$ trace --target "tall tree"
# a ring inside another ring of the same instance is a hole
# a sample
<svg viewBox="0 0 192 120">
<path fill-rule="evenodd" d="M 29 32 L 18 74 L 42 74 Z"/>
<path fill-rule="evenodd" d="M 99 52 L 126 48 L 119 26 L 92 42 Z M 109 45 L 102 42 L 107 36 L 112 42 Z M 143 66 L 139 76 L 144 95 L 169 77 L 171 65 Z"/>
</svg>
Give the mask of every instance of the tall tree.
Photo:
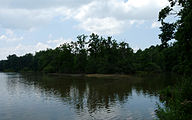
<svg viewBox="0 0 192 120">
<path fill-rule="evenodd" d="M 178 47 L 178 51 L 174 51 L 177 52 L 181 53 L 180 54 L 178 58 L 180 60 L 180 64 L 178 68 L 183 70 L 183 71 L 187 73 L 192 72 L 191 70 L 192 66 L 192 0 L 169 0 L 170 4 L 170 5 L 161 10 L 159 14 L 159 21 L 161 21 L 162 25 L 160 28 L 162 32 L 159 36 L 162 42 L 162 46 L 167 47 L 170 40 L 175 39 L 176 41 L 176 43 L 175 43 Z M 165 22 L 167 17 L 170 19 L 171 16 L 173 16 L 174 22 Z"/>
</svg>

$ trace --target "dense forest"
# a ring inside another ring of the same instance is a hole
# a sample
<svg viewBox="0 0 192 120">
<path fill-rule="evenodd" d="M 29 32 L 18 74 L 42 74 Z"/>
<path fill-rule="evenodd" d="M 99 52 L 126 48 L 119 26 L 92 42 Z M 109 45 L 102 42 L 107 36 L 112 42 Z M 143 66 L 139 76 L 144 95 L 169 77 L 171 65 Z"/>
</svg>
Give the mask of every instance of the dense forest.
<svg viewBox="0 0 192 120">
<path fill-rule="evenodd" d="M 124 42 L 118 42 L 111 37 L 103 38 L 94 33 L 89 36 L 83 35 L 78 36 L 76 42 L 65 43 L 54 49 L 49 49 L 35 53 L 35 55 L 31 54 L 27 54 L 19 57 L 15 55 L 9 55 L 6 60 L 0 61 L 0 71 L 33 71 L 55 73 L 125 73 L 123 74 L 129 73 L 133 73 L 137 71 L 162 72 L 174 72 L 181 73 L 186 72 L 184 73 L 190 72 L 190 65 L 189 67 L 190 62 L 182 62 L 181 57 L 182 52 L 179 52 L 178 43 L 174 43 L 165 47 L 161 45 L 153 46 L 144 50 L 139 50 L 135 52 L 129 45 L 128 43 Z"/>
<path fill-rule="evenodd" d="M 43 72 L 66 73 L 132 73 L 136 71 L 152 71 L 156 72 L 167 71 L 182 72 L 183 63 L 179 62 L 179 52 L 176 52 L 177 48 L 175 44 L 171 45 L 166 48 L 161 48 L 163 47 L 158 45 L 156 46 L 152 46 L 144 50 L 139 50 L 135 53 L 131 47 L 130 48 L 128 43 L 123 42 L 117 43 L 117 41 L 112 39 L 112 37 L 103 38 L 98 36 L 98 35 L 93 33 L 89 36 L 81 35 L 77 37 L 79 39 L 75 42 L 71 42 L 70 44 L 66 43 L 61 45 L 55 49 L 49 49 L 35 53 L 35 55 L 29 54 L 24 55 L 19 57 L 15 55 L 9 55 L 6 60 L 0 61 L 0 71 L 38 71 Z"/>
</svg>

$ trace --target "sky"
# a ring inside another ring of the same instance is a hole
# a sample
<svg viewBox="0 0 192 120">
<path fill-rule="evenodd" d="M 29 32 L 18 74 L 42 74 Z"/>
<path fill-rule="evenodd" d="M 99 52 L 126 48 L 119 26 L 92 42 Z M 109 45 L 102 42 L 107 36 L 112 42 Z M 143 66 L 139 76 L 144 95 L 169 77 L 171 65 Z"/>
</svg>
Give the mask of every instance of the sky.
<svg viewBox="0 0 192 120">
<path fill-rule="evenodd" d="M 77 36 L 83 34 L 89 35 L 92 33 L 96 33 L 103 36 L 111 36 L 119 42 L 124 41 L 128 43 L 135 50 L 144 49 L 153 45 L 160 44 L 160 41 L 158 37 L 160 24 L 157 20 L 158 20 L 158 14 L 161 9 L 168 5 L 168 0 L 0 0 L 0 60 L 5 59 L 8 55 L 12 54 L 16 54 L 19 56 L 23 55 L 27 53 L 35 53 L 35 51 L 45 50 L 48 48 L 56 48 L 61 44 L 66 42 L 75 41 Z"/>
</svg>

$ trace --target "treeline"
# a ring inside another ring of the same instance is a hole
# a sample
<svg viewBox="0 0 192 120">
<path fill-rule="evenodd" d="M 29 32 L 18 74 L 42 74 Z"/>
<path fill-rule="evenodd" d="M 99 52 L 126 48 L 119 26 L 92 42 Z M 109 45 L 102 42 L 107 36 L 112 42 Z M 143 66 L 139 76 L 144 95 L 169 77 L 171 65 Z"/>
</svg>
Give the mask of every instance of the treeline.
<svg viewBox="0 0 192 120">
<path fill-rule="evenodd" d="M 110 74 L 117 73 L 133 73 L 137 71 L 164 72 L 164 71 L 169 72 L 177 72 L 181 73 L 185 71 L 187 72 L 191 70 L 188 66 L 184 65 L 180 60 L 179 55 L 180 54 L 177 47 L 177 42 L 165 48 L 160 45 L 155 46 L 151 46 L 151 47 L 144 50 L 139 50 L 136 52 L 130 47 L 128 43 L 124 42 L 118 42 L 110 37 L 105 38 L 93 33 L 89 36 L 83 35 L 77 36 L 77 42 L 65 43 L 54 49 L 49 49 L 35 53 L 35 55 L 29 54 L 24 55 L 19 57 L 15 55 L 9 55 L 6 60 L 0 61 L 0 71 L 16 71 L 14 72 L 23 71 L 36 71 L 54 73 L 112 73 Z"/>
</svg>

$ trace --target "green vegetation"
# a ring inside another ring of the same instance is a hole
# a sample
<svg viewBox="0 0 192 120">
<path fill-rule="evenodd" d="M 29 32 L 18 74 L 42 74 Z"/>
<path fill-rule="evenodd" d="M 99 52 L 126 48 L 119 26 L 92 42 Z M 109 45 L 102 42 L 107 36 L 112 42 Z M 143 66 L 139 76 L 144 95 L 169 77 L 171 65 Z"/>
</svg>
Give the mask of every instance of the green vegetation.
<svg viewBox="0 0 192 120">
<path fill-rule="evenodd" d="M 65 43 L 54 49 L 49 49 L 35 53 L 35 55 L 29 54 L 24 55 L 19 57 L 15 55 L 9 55 L 6 60 L 0 61 L 0 71 L 32 71 L 37 72 L 60 73 L 104 73 L 112 74 L 117 73 L 122 74 L 133 73 L 137 71 L 158 72 L 170 72 L 174 71 L 179 72 L 183 72 L 177 69 L 181 67 L 179 63 L 178 52 L 174 52 L 178 49 L 173 45 L 163 49 L 160 45 L 155 46 L 151 46 L 151 47 L 144 50 L 139 50 L 134 53 L 133 49 L 129 47 L 129 43 L 121 42 L 119 43 L 111 37 L 103 38 L 94 33 L 89 36 L 81 35 L 77 37 L 77 42 Z"/>
<path fill-rule="evenodd" d="M 166 120 L 188 120 L 192 119 L 192 85 L 192 81 L 189 77 L 188 79 L 184 79 L 184 80 L 179 82 L 178 84 L 173 87 L 169 87 L 165 89 L 160 92 L 160 100 L 166 105 L 163 108 L 159 106 L 157 110 L 156 109 L 156 113 L 159 119 Z"/>
<path fill-rule="evenodd" d="M 19 57 L 15 55 L 9 55 L 6 60 L 0 61 L 0 71 L 38 71 L 43 72 L 66 73 L 110 73 L 112 74 L 117 73 L 121 73 L 125 74 L 129 73 L 133 73 L 137 71 L 158 72 L 173 72 L 185 75 L 190 75 L 192 72 L 192 0 L 169 0 L 170 5 L 161 10 L 159 14 L 159 20 L 162 25 L 160 29 L 162 33 L 159 36 L 163 44 L 155 46 L 152 46 L 144 50 L 139 50 L 135 52 L 130 48 L 128 43 L 122 42 L 119 43 L 111 37 L 103 38 L 94 33 L 89 36 L 83 35 L 77 36 L 77 42 L 65 43 L 55 49 L 48 49 L 44 51 L 37 52 L 35 55 L 29 54 Z M 165 104 L 165 108 L 159 107 L 157 111 L 157 116 L 161 119 L 191 119 L 192 99 L 192 81 L 190 77 L 184 81 L 179 81 L 182 82 L 174 87 L 170 87 L 166 89 L 161 92 L 161 99 Z M 165 22 L 169 20 L 174 22 Z"/>
<path fill-rule="evenodd" d="M 173 67 L 172 68 L 173 71 L 190 75 L 192 70 L 192 0 L 169 0 L 170 4 L 170 6 L 168 6 L 161 10 L 159 14 L 159 21 L 161 21 L 162 25 L 160 28 L 162 32 L 159 36 L 161 39 L 163 48 L 168 48 L 169 46 L 168 42 L 173 39 L 177 40 L 176 41 L 173 46 L 174 49 L 171 52 L 175 54 L 169 54 L 170 56 L 174 55 L 176 59 L 174 60 L 176 61 L 169 61 L 173 63 L 171 64 L 167 64 L 167 66 L 174 64 L 175 62 L 178 64 Z M 166 120 L 188 120 L 192 119 L 192 77 L 188 78 L 184 78 L 184 80 L 183 81 L 179 81 L 174 87 L 169 87 L 161 91 L 160 94 L 161 101 L 165 104 L 165 107 L 159 107 L 156 112 L 157 115 L 159 119 Z M 164 22 L 167 17 L 171 17 L 172 15 L 178 19 L 175 22 L 169 23 Z M 180 9 L 176 8 L 176 6 L 180 6 L 181 8 Z"/>
<path fill-rule="evenodd" d="M 110 37 L 106 38 L 100 37 L 95 34 L 91 34 L 87 40 L 88 36 L 83 35 L 77 36 L 78 40 L 69 44 L 65 43 L 61 45 L 55 49 L 48 49 L 44 51 L 37 52 L 34 56 L 31 54 L 27 54 L 23 56 L 19 57 L 15 55 L 9 55 L 6 60 L 0 61 L 0 71 L 36 71 L 54 73 L 130 73 L 134 72 L 133 61 L 134 56 L 133 51 L 128 44 L 124 42 L 118 43 Z"/>
<path fill-rule="evenodd" d="M 75 42 L 69 43 L 71 44 L 65 43 L 55 49 L 48 49 L 44 51 L 37 52 L 34 56 L 32 54 L 28 54 L 19 57 L 15 55 L 9 55 L 6 60 L 0 61 L 0 71 L 36 71 L 54 73 L 126 73 L 132 73 L 136 71 L 152 71 L 159 72 L 165 68 L 166 60 L 161 58 L 163 54 L 164 56 L 164 53 L 159 46 L 153 46 L 143 51 L 139 49 L 135 54 L 132 48 L 129 47 L 128 43 L 123 42 L 117 43 L 117 41 L 112 39 L 112 37 L 103 38 L 95 34 L 91 34 L 90 36 L 81 35 L 77 37 L 79 39 Z M 162 64 L 162 59 L 164 62 Z"/>
<path fill-rule="evenodd" d="M 169 0 L 170 4 L 170 6 L 168 6 L 161 10 L 159 14 L 159 21 L 161 21 L 162 25 L 160 28 L 162 32 L 159 36 L 162 42 L 162 47 L 165 48 L 169 47 L 169 41 L 173 39 L 177 41 L 173 44 L 174 49 L 171 51 L 169 51 L 175 54 L 168 54 L 171 55 L 177 56 L 175 60 L 176 61 L 169 61 L 171 62 L 175 62 L 178 64 L 172 68 L 174 69 L 172 70 L 178 71 L 176 72 L 190 73 L 192 72 L 192 28 L 192 0 Z M 176 20 L 173 22 L 164 22 L 168 20 L 166 19 L 171 19 Z"/>
</svg>

